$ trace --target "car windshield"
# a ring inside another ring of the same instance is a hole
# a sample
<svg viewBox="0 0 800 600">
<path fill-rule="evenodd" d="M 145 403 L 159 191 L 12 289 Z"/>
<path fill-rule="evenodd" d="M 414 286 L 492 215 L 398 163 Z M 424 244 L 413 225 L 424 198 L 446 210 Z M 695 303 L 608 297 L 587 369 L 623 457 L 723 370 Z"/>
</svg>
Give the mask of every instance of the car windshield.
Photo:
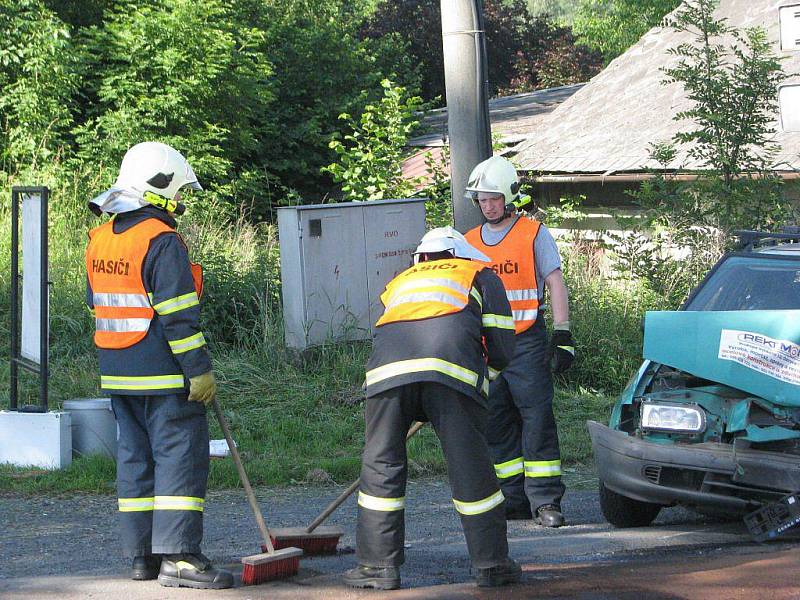
<svg viewBox="0 0 800 600">
<path fill-rule="evenodd" d="M 745 256 L 729 256 L 718 267 L 686 306 L 686 310 L 697 311 L 770 310 L 800 309 L 800 260 L 777 258 L 756 254 Z"/>
</svg>

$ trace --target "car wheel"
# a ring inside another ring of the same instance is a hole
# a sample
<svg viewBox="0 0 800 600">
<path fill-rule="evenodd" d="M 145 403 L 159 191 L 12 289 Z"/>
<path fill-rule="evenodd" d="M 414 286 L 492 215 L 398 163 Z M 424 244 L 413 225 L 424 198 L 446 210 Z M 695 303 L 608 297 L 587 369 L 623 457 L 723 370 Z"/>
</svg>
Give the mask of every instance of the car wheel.
<svg viewBox="0 0 800 600">
<path fill-rule="evenodd" d="M 647 526 L 656 518 L 661 509 L 661 505 L 634 500 L 608 489 L 601 480 L 599 484 L 599 494 L 601 510 L 607 521 L 615 527 L 622 528 Z"/>
</svg>

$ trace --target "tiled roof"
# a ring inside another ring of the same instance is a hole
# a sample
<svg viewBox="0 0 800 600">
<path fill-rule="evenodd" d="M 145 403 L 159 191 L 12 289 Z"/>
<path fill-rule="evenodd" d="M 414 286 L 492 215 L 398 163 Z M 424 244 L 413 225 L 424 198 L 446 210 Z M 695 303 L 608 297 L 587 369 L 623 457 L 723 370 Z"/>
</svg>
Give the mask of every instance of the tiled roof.
<svg viewBox="0 0 800 600">
<path fill-rule="evenodd" d="M 515 144 L 528 137 L 530 131 L 536 129 L 538 122 L 565 100 L 581 88 L 585 84 L 576 84 L 504 97 L 490 99 L 489 105 L 492 133 L 499 136 L 501 142 L 508 145 Z M 417 189 L 422 189 L 430 185 L 432 179 L 426 164 L 426 156 L 429 152 L 435 161 L 443 161 L 443 148 L 447 143 L 447 108 L 428 112 L 423 121 L 423 128 L 428 132 L 409 140 L 408 145 L 414 148 L 421 148 L 403 162 L 402 170 L 404 179 L 421 177 L 421 183 L 417 185 Z M 444 170 L 449 173 L 449 163 L 444 163 Z"/>
</svg>

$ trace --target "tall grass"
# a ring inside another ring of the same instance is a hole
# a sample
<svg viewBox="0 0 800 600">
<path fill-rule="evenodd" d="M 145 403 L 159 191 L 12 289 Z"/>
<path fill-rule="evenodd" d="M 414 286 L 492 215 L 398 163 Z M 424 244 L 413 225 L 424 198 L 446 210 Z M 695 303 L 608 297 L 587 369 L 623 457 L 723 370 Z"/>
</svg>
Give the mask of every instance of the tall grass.
<svg viewBox="0 0 800 600">
<path fill-rule="evenodd" d="M 664 310 L 672 308 L 668 300 L 652 291 L 646 282 L 633 277 L 630 273 L 616 271 L 603 250 L 596 243 L 577 239 L 562 247 L 563 268 L 570 298 L 570 314 L 571 328 L 576 340 L 578 359 L 565 378 L 565 383 L 591 390 L 613 393 L 620 391 L 630 375 L 640 362 L 643 336 L 642 319 L 647 310 Z"/>
</svg>

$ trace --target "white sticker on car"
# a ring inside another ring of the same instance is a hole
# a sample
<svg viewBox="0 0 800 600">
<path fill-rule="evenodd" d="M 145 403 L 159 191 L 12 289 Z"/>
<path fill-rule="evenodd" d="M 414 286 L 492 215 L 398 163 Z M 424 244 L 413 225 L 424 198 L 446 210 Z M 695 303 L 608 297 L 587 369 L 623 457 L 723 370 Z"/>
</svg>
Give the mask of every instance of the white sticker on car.
<svg viewBox="0 0 800 600">
<path fill-rule="evenodd" d="M 718 358 L 722 360 L 729 360 L 781 381 L 795 385 L 800 385 L 800 345 L 790 341 L 776 339 L 757 333 L 744 331 L 723 329 L 721 332 Z"/>
</svg>

